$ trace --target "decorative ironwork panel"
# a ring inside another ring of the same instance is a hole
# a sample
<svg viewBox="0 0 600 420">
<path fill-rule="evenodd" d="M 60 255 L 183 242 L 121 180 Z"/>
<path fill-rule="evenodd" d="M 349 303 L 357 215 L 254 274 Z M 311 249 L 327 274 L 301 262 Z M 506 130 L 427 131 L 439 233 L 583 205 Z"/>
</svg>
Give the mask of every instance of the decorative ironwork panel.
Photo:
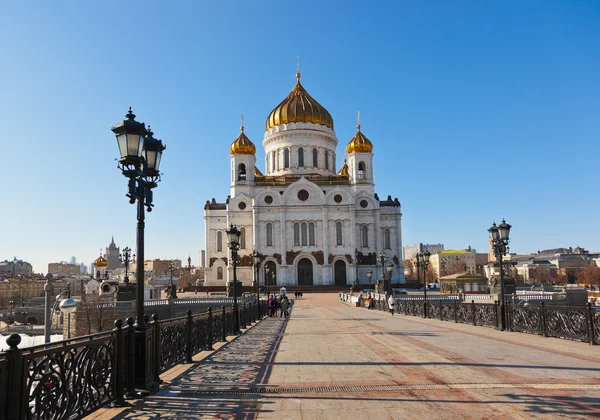
<svg viewBox="0 0 600 420">
<path fill-rule="evenodd" d="M 192 350 L 193 354 L 196 354 L 203 350 L 207 350 L 209 346 L 208 343 L 208 314 L 202 314 L 202 315 L 194 317 L 192 323 Z"/>
<path fill-rule="evenodd" d="M 160 331 L 160 374 L 180 363 L 184 363 L 186 359 L 186 317 L 185 317 L 164 321 L 159 321 Z"/>
<path fill-rule="evenodd" d="M 25 415 L 27 419 L 66 419 L 83 417 L 111 401 L 115 348 L 115 336 L 112 331 L 91 336 L 84 341 L 76 339 L 62 342 L 60 347 L 45 348 L 38 346 L 26 350 L 23 355 L 25 382 L 24 396 L 28 401 Z"/>
<path fill-rule="evenodd" d="M 228 336 L 233 335 L 234 331 L 233 322 L 234 324 L 234 313 L 232 308 L 227 308 L 225 314 L 225 331 L 226 331 L 225 335 Z"/>
<path fill-rule="evenodd" d="M 412 314 L 415 316 L 423 317 L 424 315 L 424 302 L 422 301 L 413 301 L 412 304 Z"/>
<path fill-rule="evenodd" d="M 568 307 L 553 307 L 545 307 L 545 329 L 547 336 L 583 341 L 589 341 L 587 319 L 584 306 L 580 308 Z"/>
<path fill-rule="evenodd" d="M 454 304 L 448 303 L 441 303 L 441 319 L 447 321 L 454 321 Z"/>
<path fill-rule="evenodd" d="M 212 344 L 214 344 L 220 341 L 221 336 L 223 327 L 223 319 L 222 315 L 220 311 L 216 312 L 213 312 L 212 325 Z"/>
<path fill-rule="evenodd" d="M 487 304 L 475 304 L 475 319 L 476 325 L 492 327 L 496 327 L 496 310 L 495 305 Z"/>
<path fill-rule="evenodd" d="M 505 310 L 509 312 L 511 322 L 510 323 L 510 330 L 536 334 L 541 334 L 541 324 L 540 307 L 536 306 L 524 307 L 507 305 Z"/>
<path fill-rule="evenodd" d="M 439 319 L 440 317 L 440 313 L 441 307 L 440 309 L 441 303 L 439 302 L 432 302 L 428 301 L 427 304 L 427 313 L 429 318 L 435 318 Z"/>
<path fill-rule="evenodd" d="M 457 304 L 456 311 L 456 321 L 460 323 L 463 323 L 472 324 L 473 320 L 472 315 L 473 317 L 471 304 Z"/>
<path fill-rule="evenodd" d="M 600 344 L 600 311 L 597 309 L 592 309 L 592 314 L 591 314 L 593 322 L 594 331 L 593 332 L 594 336 L 594 340 L 596 344 Z"/>
</svg>

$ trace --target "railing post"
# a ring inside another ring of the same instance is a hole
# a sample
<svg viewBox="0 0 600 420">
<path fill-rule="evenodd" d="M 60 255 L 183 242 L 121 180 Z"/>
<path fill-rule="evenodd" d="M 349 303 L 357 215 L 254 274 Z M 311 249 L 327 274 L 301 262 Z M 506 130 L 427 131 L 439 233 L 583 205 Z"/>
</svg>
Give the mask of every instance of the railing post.
<svg viewBox="0 0 600 420">
<path fill-rule="evenodd" d="M 246 302 L 242 303 L 242 324 L 245 329 L 246 327 Z"/>
<path fill-rule="evenodd" d="M 442 320 L 443 320 L 442 311 L 442 306 L 443 308 L 442 304 L 443 306 L 441 299 L 439 302 L 439 319 Z"/>
<path fill-rule="evenodd" d="M 457 301 L 454 301 L 454 319 L 455 323 L 458 323 L 457 316 Z"/>
<path fill-rule="evenodd" d="M 113 399 L 113 407 L 123 407 L 127 405 L 124 399 L 125 381 L 125 350 L 124 335 L 122 327 L 124 322 L 120 319 L 118 319 L 114 322 L 115 328 L 116 341 L 115 345 L 116 351 L 114 367 L 115 368 L 113 372 L 114 376 Z"/>
<path fill-rule="evenodd" d="M 155 312 L 152 316 L 152 323 L 154 330 L 153 329 L 154 357 L 152 360 L 154 364 L 154 369 L 155 382 L 159 384 L 163 382 L 160 378 L 161 354 L 161 342 L 160 325 L 158 322 L 158 316 Z"/>
<path fill-rule="evenodd" d="M 128 338 L 127 371 L 127 398 L 136 398 L 135 385 L 135 331 L 133 326 L 135 321 L 133 317 L 128 317 L 126 320 L 128 326 L 127 330 Z"/>
<path fill-rule="evenodd" d="M 226 340 L 226 333 L 227 325 L 226 310 L 225 305 L 223 305 L 222 308 L 222 339 L 221 341 L 225 342 Z"/>
<path fill-rule="evenodd" d="M 21 341 L 21 337 L 17 334 L 12 334 L 6 341 L 10 348 L 6 350 L 7 366 L 7 377 L 9 382 L 6 386 L 7 391 L 6 398 L 7 405 L 6 410 L 6 419 L 17 419 L 26 418 L 25 413 L 27 405 L 27 396 L 25 392 L 25 386 L 22 355 L 23 351 L 17 347 Z"/>
<path fill-rule="evenodd" d="M 543 301 L 542 300 L 540 307 L 540 322 L 542 331 L 541 332 L 543 337 L 547 337 L 547 333 L 546 332 L 547 330 L 546 325 L 546 321 L 545 306 Z"/>
<path fill-rule="evenodd" d="M 208 338 L 207 349 L 209 351 L 213 350 L 212 343 L 213 345 L 213 316 L 212 309 L 210 306 L 208 309 L 208 329 L 207 334 Z"/>
<path fill-rule="evenodd" d="M 494 301 L 495 313 L 495 326 L 497 330 L 499 327 L 499 320 L 498 315 L 499 317 L 498 310 L 498 301 L 496 300 Z"/>
<path fill-rule="evenodd" d="M 192 329 L 193 325 L 192 314 L 191 308 L 187 310 L 186 329 L 186 363 L 192 363 L 193 352 L 192 345 Z"/>
<path fill-rule="evenodd" d="M 249 324 L 248 319 L 247 307 L 247 303 L 245 301 L 243 304 L 243 317 L 244 321 L 243 322 L 244 328 L 247 328 L 248 324 Z"/>
<path fill-rule="evenodd" d="M 475 327 L 476 325 L 476 317 L 475 315 L 476 309 L 474 300 L 471 301 L 472 317 L 472 322 Z"/>
<path fill-rule="evenodd" d="M 595 338 L 594 314 L 595 309 L 592 309 L 592 305 L 590 301 L 586 306 L 586 314 L 588 319 L 589 339 L 590 345 L 596 345 Z"/>
<path fill-rule="evenodd" d="M 232 335 L 234 335 L 238 332 L 237 331 L 236 327 L 239 327 L 239 325 L 236 325 L 236 319 L 237 319 L 239 323 L 239 311 L 237 314 L 236 312 L 239 308 L 234 305 L 232 305 L 232 314 L 233 314 L 232 318 L 232 322 L 231 329 Z"/>
</svg>

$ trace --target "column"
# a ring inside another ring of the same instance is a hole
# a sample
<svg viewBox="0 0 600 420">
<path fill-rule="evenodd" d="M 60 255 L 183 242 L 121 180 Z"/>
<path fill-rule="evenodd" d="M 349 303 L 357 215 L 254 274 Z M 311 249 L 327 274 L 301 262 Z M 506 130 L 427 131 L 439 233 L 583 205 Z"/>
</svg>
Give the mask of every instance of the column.
<svg viewBox="0 0 600 420">
<path fill-rule="evenodd" d="M 322 284 L 334 284 L 333 278 L 325 278 L 325 272 L 331 273 L 328 260 L 330 252 L 330 248 L 329 241 L 330 237 L 329 232 L 329 215 L 328 217 L 329 210 L 327 205 L 324 204 L 322 214 L 323 222 L 323 247 L 322 247 L 324 255 L 324 264 L 322 267 Z M 327 269 L 324 268 L 327 267 Z"/>
</svg>

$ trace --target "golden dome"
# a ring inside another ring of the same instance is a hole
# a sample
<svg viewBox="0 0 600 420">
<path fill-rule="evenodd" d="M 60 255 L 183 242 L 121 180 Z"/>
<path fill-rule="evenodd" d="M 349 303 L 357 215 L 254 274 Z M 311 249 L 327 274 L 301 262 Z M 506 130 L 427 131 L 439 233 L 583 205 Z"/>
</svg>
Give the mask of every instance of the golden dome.
<svg viewBox="0 0 600 420">
<path fill-rule="evenodd" d="M 313 98 L 309 95 L 300 82 L 300 74 L 297 72 L 297 83 L 288 96 L 276 107 L 271 112 L 266 121 L 266 130 L 278 125 L 296 122 L 303 122 L 324 125 L 332 129 L 334 128 L 333 120 L 329 112 Z"/>
<path fill-rule="evenodd" d="M 348 165 L 347 167 L 346 159 L 344 159 L 344 164 L 341 169 L 337 172 L 337 175 L 344 176 L 349 176 Z"/>
<path fill-rule="evenodd" d="M 108 261 L 102 256 L 99 257 L 99 258 L 94 261 L 94 266 L 97 267 L 104 267 L 108 266 Z"/>
<path fill-rule="evenodd" d="M 244 128 L 242 125 L 240 135 L 236 139 L 230 146 L 230 150 L 231 154 L 247 154 L 254 155 L 256 152 L 256 147 L 252 142 L 244 133 Z"/>
<path fill-rule="evenodd" d="M 354 137 L 349 142 L 346 149 L 348 153 L 362 152 L 366 152 L 371 153 L 373 150 L 373 145 L 360 130 L 361 126 L 358 123 L 358 130 Z"/>
</svg>

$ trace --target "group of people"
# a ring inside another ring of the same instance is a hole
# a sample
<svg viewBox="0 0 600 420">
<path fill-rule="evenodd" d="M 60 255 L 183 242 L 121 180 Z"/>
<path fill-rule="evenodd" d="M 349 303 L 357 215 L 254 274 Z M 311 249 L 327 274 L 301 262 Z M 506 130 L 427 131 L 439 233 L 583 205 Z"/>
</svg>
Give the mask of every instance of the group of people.
<svg viewBox="0 0 600 420">
<path fill-rule="evenodd" d="M 365 300 L 365 306 L 369 309 L 374 309 L 375 304 L 374 301 L 373 297 L 370 292 L 368 295 L 366 299 Z M 395 300 L 395 298 L 391 294 L 388 299 L 388 305 L 389 311 L 393 317 L 394 314 Z"/>
<path fill-rule="evenodd" d="M 278 317 L 278 313 L 280 317 L 289 317 L 289 309 L 290 303 L 287 295 L 280 295 L 276 297 L 273 295 L 271 295 L 268 300 L 269 316 L 272 317 Z"/>
</svg>

